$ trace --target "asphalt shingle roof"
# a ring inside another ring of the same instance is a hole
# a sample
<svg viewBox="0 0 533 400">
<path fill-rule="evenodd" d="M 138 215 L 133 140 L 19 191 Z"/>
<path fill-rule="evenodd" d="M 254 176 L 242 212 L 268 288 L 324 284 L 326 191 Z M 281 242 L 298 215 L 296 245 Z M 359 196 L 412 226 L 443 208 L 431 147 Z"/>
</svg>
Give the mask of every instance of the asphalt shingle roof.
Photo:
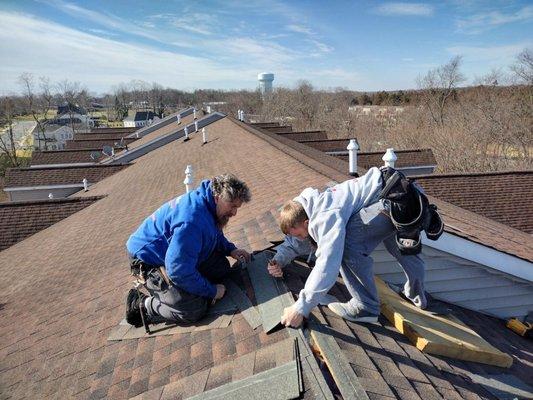
<svg viewBox="0 0 533 400">
<path fill-rule="evenodd" d="M 61 164 L 76 163 L 83 163 L 94 162 L 89 155 L 94 152 L 102 152 L 102 148 L 92 148 L 88 149 L 61 150 L 49 151 L 32 151 L 31 165 Z"/>
<path fill-rule="evenodd" d="M 323 187 L 332 180 L 348 179 L 346 163 L 291 140 L 251 128 L 231 118 L 223 118 L 209 126 L 209 143 L 202 145 L 201 136 L 194 134 L 187 143 L 180 139 L 142 156 L 129 167 L 93 185 L 87 193 L 81 192 L 76 197 L 106 196 L 89 207 L 33 235 L 0 253 L 0 265 L 4 266 L 0 289 L 2 295 L 0 311 L 0 387 L 13 398 L 127 398 L 144 393 L 159 396 L 150 390 L 176 383 L 198 371 L 204 371 L 205 379 L 195 381 L 204 390 L 230 381 L 223 363 L 248 355 L 254 359 L 254 371 L 272 367 L 277 346 L 270 346 L 286 339 L 287 329 L 282 329 L 271 335 L 253 331 L 238 313 L 228 328 L 215 330 L 108 343 L 107 337 L 123 317 L 125 293 L 131 286 L 127 256 L 124 247 L 126 240 L 142 221 L 163 203 L 184 192 L 184 171 L 188 163 L 194 167 L 195 183 L 223 172 L 234 173 L 248 183 L 252 191 L 252 202 L 243 206 L 230 222 L 226 232 L 229 239 L 249 250 L 260 250 L 270 245 L 269 241 L 282 237 L 275 221 L 278 206 L 308 186 Z M 450 374 L 439 372 L 444 364 L 458 368 L 488 370 L 472 363 L 450 363 L 445 359 L 423 355 L 384 321 L 378 326 L 341 326 L 326 314 L 328 321 L 341 335 L 343 352 L 356 367 L 359 359 L 366 363 L 358 373 L 370 398 L 398 397 L 403 398 L 451 398 L 494 399 L 487 392 Z M 494 336 L 493 344 L 513 352 L 516 359 L 531 357 L 531 345 L 511 332 L 500 333 L 502 327 L 490 319 L 470 320 L 466 323 L 479 323 L 486 330 L 481 334 Z M 288 270 L 287 281 L 290 289 L 297 293 L 308 271 Z M 530 362 L 517 362 L 519 376 L 527 376 L 531 369 Z M 471 214 L 455 214 L 455 207 L 445 209 L 458 220 L 472 221 Z M 479 217 L 484 224 L 496 230 L 501 224 Z M 500 230 L 497 234 L 502 241 L 508 239 L 508 231 Z M 477 227 L 462 225 L 468 234 L 474 234 Z M 519 251 L 507 243 L 507 251 Z M 496 342 L 498 337 L 505 337 L 506 342 Z M 247 284 L 249 297 L 254 297 Z M 506 243 L 496 245 L 506 249 Z"/>
<path fill-rule="evenodd" d="M 88 197 L 84 198 L 64 199 L 57 199 L 42 201 L 8 202 L 0 203 L 0 251 L 5 249 L 73 214 L 90 205 L 99 199 L 98 197 Z"/>
<path fill-rule="evenodd" d="M 394 152 L 398 158 L 395 164 L 395 167 L 399 168 L 415 166 L 436 166 L 437 162 L 431 149 L 406 149 L 404 150 L 394 150 Z M 357 162 L 360 167 L 367 169 L 376 166 L 380 166 L 384 164 L 382 158 L 385 152 L 386 151 L 381 151 L 377 152 L 358 152 L 357 157 Z M 337 155 L 337 157 L 345 161 L 348 161 L 348 155 Z"/>
<path fill-rule="evenodd" d="M 136 138 L 116 137 L 110 137 L 112 138 L 100 139 L 86 139 L 66 140 L 66 149 L 76 149 L 99 148 L 103 148 L 103 146 L 114 146 L 119 143 L 123 140 L 125 144 L 129 144 L 137 140 Z"/>
<path fill-rule="evenodd" d="M 89 183 L 97 182 L 127 167 L 127 163 L 122 165 L 105 165 L 83 166 L 51 167 L 53 168 L 38 167 L 36 168 L 9 168 L 6 172 L 5 183 L 5 187 L 26 187 L 81 183 L 85 177 Z"/>
<path fill-rule="evenodd" d="M 414 177 L 424 189 L 428 193 L 440 199 L 522 231 L 531 234 L 533 233 L 533 179 L 533 171 L 510 171 L 508 172 L 434 175 Z"/>
</svg>

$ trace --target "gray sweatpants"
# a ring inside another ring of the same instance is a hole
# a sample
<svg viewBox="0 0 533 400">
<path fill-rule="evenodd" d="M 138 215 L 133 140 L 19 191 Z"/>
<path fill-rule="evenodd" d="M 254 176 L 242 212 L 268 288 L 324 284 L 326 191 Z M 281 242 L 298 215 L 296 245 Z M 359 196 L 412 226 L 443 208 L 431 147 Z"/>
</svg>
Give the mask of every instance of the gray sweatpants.
<svg viewBox="0 0 533 400">
<path fill-rule="evenodd" d="M 354 310 L 364 309 L 372 313 L 379 314 L 379 300 L 374 278 L 372 252 L 382 241 L 388 252 L 397 259 L 404 271 L 407 278 L 404 288 L 404 294 L 420 307 L 425 308 L 427 303 L 424 290 L 425 265 L 419 255 L 405 255 L 401 254 L 395 242 L 395 229 L 388 215 L 383 213 L 383 204 L 379 202 L 362 210 L 351 217 L 347 225 L 344 252 L 340 272 L 346 286 L 352 297 L 349 303 Z"/>
</svg>

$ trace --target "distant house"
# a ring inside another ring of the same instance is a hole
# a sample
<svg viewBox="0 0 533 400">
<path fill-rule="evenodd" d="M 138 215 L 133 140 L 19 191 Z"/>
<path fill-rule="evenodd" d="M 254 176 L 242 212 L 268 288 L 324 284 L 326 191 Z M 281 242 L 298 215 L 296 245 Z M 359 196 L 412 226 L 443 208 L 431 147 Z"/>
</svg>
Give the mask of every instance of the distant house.
<svg viewBox="0 0 533 400">
<path fill-rule="evenodd" d="M 72 113 L 85 115 L 87 113 L 85 109 L 77 104 L 74 104 L 65 102 L 62 104 L 57 106 L 57 115 Z"/>
<path fill-rule="evenodd" d="M 60 150 L 64 149 L 66 145 L 66 141 L 73 138 L 73 129 L 69 126 L 63 126 L 55 124 L 48 124 L 45 128 L 44 137 L 37 127 L 33 131 L 33 145 L 35 149 L 40 150 Z"/>
<path fill-rule="evenodd" d="M 57 116 L 54 120 L 50 121 L 53 124 L 63 126 L 70 126 L 74 125 L 76 131 L 84 131 L 88 130 L 94 126 L 94 121 L 90 116 L 78 113 L 65 113 Z"/>
<path fill-rule="evenodd" d="M 123 121 L 124 127 L 143 127 L 151 124 L 154 119 L 159 118 L 154 112 L 150 111 L 137 111 L 134 115 L 126 117 Z"/>
</svg>

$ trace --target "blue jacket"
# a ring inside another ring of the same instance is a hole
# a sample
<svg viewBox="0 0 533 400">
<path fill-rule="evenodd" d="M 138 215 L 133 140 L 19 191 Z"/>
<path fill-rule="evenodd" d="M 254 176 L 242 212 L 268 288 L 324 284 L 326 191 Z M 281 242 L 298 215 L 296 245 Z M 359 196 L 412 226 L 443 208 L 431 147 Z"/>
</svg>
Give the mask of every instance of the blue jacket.
<svg viewBox="0 0 533 400">
<path fill-rule="evenodd" d="M 216 248 L 228 256 L 236 247 L 226 239 L 216 223 L 216 207 L 209 180 L 204 180 L 195 190 L 174 199 L 162 206 L 143 222 L 139 228 L 131 235 L 126 245 L 128 252 L 134 257 L 148 264 L 158 266 L 164 265 L 167 273 L 174 285 L 190 293 L 209 298 L 215 298 L 217 288 L 201 275 L 197 270 L 197 266 L 208 258 Z"/>
</svg>

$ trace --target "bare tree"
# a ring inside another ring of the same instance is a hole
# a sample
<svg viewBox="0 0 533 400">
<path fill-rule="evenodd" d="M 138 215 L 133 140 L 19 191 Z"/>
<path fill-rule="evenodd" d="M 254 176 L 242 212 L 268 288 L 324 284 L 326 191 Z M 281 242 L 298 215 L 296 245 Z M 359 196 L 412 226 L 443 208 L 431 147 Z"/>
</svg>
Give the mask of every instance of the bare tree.
<svg viewBox="0 0 533 400">
<path fill-rule="evenodd" d="M 42 77 L 39 80 L 39 86 L 40 92 L 36 92 L 36 85 L 34 76 L 29 73 L 23 73 L 19 78 L 19 83 L 23 90 L 23 97 L 28 111 L 37 125 L 36 128 L 37 132 L 38 146 L 41 150 L 41 140 L 45 150 L 47 150 L 47 139 L 45 133 L 45 127 L 48 122 L 48 113 L 52 108 L 53 100 L 53 96 L 50 83 L 48 78 Z"/>
<path fill-rule="evenodd" d="M 0 132 L 0 152 L 4 153 L 8 158 L 10 165 L 15 167 L 19 166 L 19 160 L 17 155 L 16 140 L 13 129 L 14 117 L 14 104 L 12 98 L 6 96 L 1 98 L 0 99 L 0 128 L 5 129 L 5 132 Z"/>
<path fill-rule="evenodd" d="M 433 121 L 441 126 L 444 125 L 444 121 L 446 108 L 455 91 L 459 84 L 466 79 L 459 70 L 461 62 L 461 56 L 456 56 L 446 64 L 434 69 L 430 70 L 425 76 L 418 78 L 418 87 L 423 90 L 423 101 L 429 112 Z"/>
<path fill-rule="evenodd" d="M 533 85 L 533 52 L 529 49 L 524 49 L 516 58 L 516 63 L 510 67 L 511 69 L 521 81 L 527 85 Z"/>
<path fill-rule="evenodd" d="M 77 109 L 79 112 L 87 103 L 87 90 L 81 86 L 80 82 L 72 82 L 67 80 L 63 80 L 57 84 L 58 94 L 61 100 L 67 107 L 67 111 L 69 115 L 70 125 L 72 132 L 76 132 L 78 128 L 74 120 L 74 115 Z M 90 127 L 86 126 L 86 130 Z"/>
</svg>

